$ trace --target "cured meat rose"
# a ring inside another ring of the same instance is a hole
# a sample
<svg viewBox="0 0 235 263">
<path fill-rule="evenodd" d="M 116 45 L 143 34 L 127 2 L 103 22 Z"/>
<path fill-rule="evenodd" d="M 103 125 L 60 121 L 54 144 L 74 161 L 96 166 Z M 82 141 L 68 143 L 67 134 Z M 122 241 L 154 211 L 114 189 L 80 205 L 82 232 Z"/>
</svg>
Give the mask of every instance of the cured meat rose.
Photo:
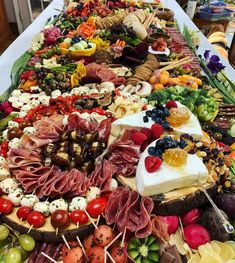
<svg viewBox="0 0 235 263">
<path fill-rule="evenodd" d="M 62 124 L 63 116 L 61 115 L 54 115 L 50 117 L 44 117 L 33 124 L 34 128 L 37 130 L 36 135 L 24 135 L 22 139 L 22 146 L 25 148 L 31 148 L 29 149 L 39 148 L 46 145 L 51 142 L 55 142 L 59 140 L 60 135 L 62 132 Z"/>
<path fill-rule="evenodd" d="M 110 156 L 109 160 L 116 166 L 116 174 L 118 175 L 129 176 L 133 174 L 136 168 L 137 164 L 139 160 L 140 148 L 141 147 L 136 145 L 130 140 L 125 141 L 119 140 L 110 145 L 109 150 Z"/>
<path fill-rule="evenodd" d="M 130 190 L 126 188 L 119 187 L 114 190 L 111 194 L 106 207 L 105 216 L 106 221 L 109 225 L 115 223 L 120 231 L 124 231 L 125 228 L 130 231 L 135 233 L 136 238 L 142 238 L 147 236 L 151 234 L 152 230 L 152 223 L 150 217 L 152 211 L 154 206 L 152 198 L 146 197 L 141 198 L 137 192 Z"/>
<path fill-rule="evenodd" d="M 119 77 L 110 69 L 102 65 L 97 64 L 93 62 L 94 63 L 91 63 L 86 66 L 87 72 L 87 76 L 93 76 L 100 78 L 102 82 L 104 82 L 108 81 L 112 82 L 116 85 L 120 85 L 124 83 L 126 81 L 124 77 Z"/>
</svg>

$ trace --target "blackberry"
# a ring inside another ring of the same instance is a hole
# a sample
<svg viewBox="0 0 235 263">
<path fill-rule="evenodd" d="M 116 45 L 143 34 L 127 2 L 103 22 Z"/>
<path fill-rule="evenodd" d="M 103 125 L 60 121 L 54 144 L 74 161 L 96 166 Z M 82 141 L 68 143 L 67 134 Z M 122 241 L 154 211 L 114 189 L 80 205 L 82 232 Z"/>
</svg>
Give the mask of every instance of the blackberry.
<svg viewBox="0 0 235 263">
<path fill-rule="evenodd" d="M 146 123 L 149 121 L 148 117 L 146 116 L 143 117 L 143 122 Z"/>
</svg>

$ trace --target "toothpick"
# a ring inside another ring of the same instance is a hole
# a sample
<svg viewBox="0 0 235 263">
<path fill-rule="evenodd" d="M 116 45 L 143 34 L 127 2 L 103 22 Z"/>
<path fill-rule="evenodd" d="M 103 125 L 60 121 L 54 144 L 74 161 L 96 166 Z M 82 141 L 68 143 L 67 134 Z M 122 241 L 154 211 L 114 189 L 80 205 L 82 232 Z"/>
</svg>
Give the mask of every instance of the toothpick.
<svg viewBox="0 0 235 263">
<path fill-rule="evenodd" d="M 65 234 L 62 234 L 62 238 L 66 246 L 69 250 L 71 249 L 70 246 L 67 241 L 64 235 Z"/>
<path fill-rule="evenodd" d="M 57 263 L 57 261 L 52 258 L 48 255 L 43 252 L 40 253 L 52 262 Z"/>
<path fill-rule="evenodd" d="M 34 225 L 31 225 L 27 233 L 30 233 L 31 229 L 32 231 L 33 226 Z"/>
<path fill-rule="evenodd" d="M 79 223 L 78 221 L 76 225 L 77 229 L 79 228 Z"/>
<path fill-rule="evenodd" d="M 122 232 L 120 232 L 110 243 L 106 246 L 106 249 L 108 249 L 122 234 Z"/>
<path fill-rule="evenodd" d="M 185 240 L 185 238 L 183 226 L 181 218 L 179 216 L 180 230 L 181 230 L 183 239 Z"/>
<path fill-rule="evenodd" d="M 79 244 L 80 245 L 85 256 L 87 259 L 87 255 L 83 245 L 82 244 L 79 237 L 77 235 L 76 238 Z"/>
<path fill-rule="evenodd" d="M 58 235 L 58 228 L 56 228 L 56 235 Z"/>
<path fill-rule="evenodd" d="M 100 219 L 100 215 L 99 215 L 96 222 L 96 226 L 98 226 Z"/>
<path fill-rule="evenodd" d="M 93 225 L 96 229 L 97 229 L 97 228 L 96 224 L 95 224 L 93 219 L 92 219 L 89 214 L 85 209 L 84 211 Z"/>
<path fill-rule="evenodd" d="M 104 263 L 108 262 L 107 261 L 107 248 L 105 246 L 104 251 Z"/>
<path fill-rule="evenodd" d="M 121 247 L 124 247 L 124 244 L 126 232 L 126 227 L 125 227 L 122 239 L 121 243 Z"/>
<path fill-rule="evenodd" d="M 114 259 L 112 257 L 108 251 L 106 251 L 107 254 L 110 259 L 113 263 L 116 263 Z"/>
</svg>

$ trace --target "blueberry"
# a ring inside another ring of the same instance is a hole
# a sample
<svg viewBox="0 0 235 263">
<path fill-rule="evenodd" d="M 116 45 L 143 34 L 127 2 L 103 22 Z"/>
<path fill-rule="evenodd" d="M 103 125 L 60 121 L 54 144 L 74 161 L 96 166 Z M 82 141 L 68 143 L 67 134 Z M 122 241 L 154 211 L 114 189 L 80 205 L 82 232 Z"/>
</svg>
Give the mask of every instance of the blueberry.
<svg viewBox="0 0 235 263">
<path fill-rule="evenodd" d="M 183 139 L 180 139 L 180 142 L 178 143 L 180 148 L 183 149 L 187 146 L 187 142 Z"/>
<path fill-rule="evenodd" d="M 164 108 L 163 112 L 165 117 L 171 116 L 170 115 L 170 113 L 168 109 L 166 108 Z"/>
<path fill-rule="evenodd" d="M 178 145 L 178 141 L 174 140 L 172 143 L 172 148 L 177 148 L 179 144 Z"/>
<path fill-rule="evenodd" d="M 149 121 L 147 116 L 144 116 L 143 118 L 143 122 L 146 123 Z"/>
<path fill-rule="evenodd" d="M 163 128 L 166 129 L 166 130 L 170 128 L 170 126 L 169 122 L 165 121 L 162 123 Z"/>
<path fill-rule="evenodd" d="M 155 147 L 158 148 L 162 148 L 163 147 L 165 143 L 164 140 L 160 139 L 156 141 Z"/>
<path fill-rule="evenodd" d="M 165 107 L 163 105 L 159 104 L 155 104 L 155 108 L 163 111 Z"/>
<path fill-rule="evenodd" d="M 170 136 L 165 136 L 163 139 L 164 143 L 165 142 L 173 141 L 172 137 Z"/>
<path fill-rule="evenodd" d="M 162 124 L 163 122 L 164 121 L 160 118 L 157 117 L 153 119 L 154 122 L 158 124 Z"/>
<path fill-rule="evenodd" d="M 152 146 L 153 147 L 149 147 L 148 150 L 148 154 L 151 155 L 155 155 L 156 153 L 156 148 Z"/>
<path fill-rule="evenodd" d="M 161 149 L 157 149 L 154 156 L 157 156 L 161 158 L 162 156 L 163 151 Z"/>
<path fill-rule="evenodd" d="M 152 113 L 152 111 L 151 110 L 147 110 L 145 113 L 147 117 L 151 117 Z"/>
</svg>

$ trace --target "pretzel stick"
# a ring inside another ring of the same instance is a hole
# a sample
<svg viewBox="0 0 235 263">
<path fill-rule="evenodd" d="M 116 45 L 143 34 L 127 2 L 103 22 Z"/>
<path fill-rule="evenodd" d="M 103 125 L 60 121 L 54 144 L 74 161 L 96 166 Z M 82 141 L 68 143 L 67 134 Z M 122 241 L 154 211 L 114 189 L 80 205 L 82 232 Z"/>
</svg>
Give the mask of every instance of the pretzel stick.
<svg viewBox="0 0 235 263">
<path fill-rule="evenodd" d="M 186 61 L 181 62 L 173 65 L 173 64 L 167 66 L 160 69 L 160 71 L 170 70 L 176 68 L 174 67 L 179 67 L 180 66 L 191 62 L 192 60 L 193 62 L 193 58 L 191 59 L 190 59 Z"/>
<path fill-rule="evenodd" d="M 151 17 L 149 21 L 146 26 L 146 31 L 152 23 L 154 19 L 156 12 L 155 12 L 151 14 Z"/>
<path fill-rule="evenodd" d="M 150 20 L 151 14 L 149 14 L 145 20 L 143 24 L 143 27 L 146 28 L 146 26 L 149 20 Z"/>
</svg>

